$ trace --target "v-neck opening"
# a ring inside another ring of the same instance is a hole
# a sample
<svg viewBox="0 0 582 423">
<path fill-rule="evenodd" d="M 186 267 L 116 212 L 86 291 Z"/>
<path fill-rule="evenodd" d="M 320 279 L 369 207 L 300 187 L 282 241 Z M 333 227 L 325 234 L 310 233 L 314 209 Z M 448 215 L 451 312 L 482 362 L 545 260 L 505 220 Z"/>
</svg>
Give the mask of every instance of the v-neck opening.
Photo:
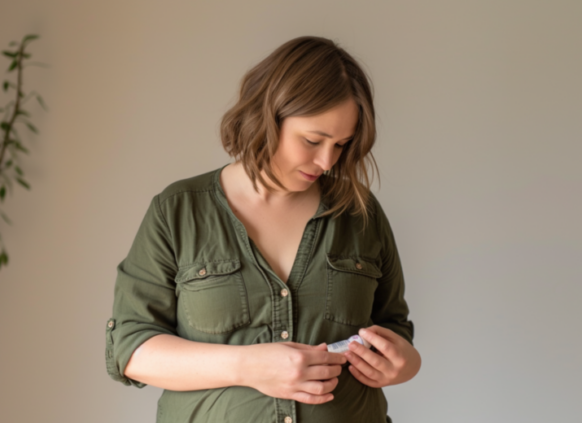
<svg viewBox="0 0 582 423">
<path fill-rule="evenodd" d="M 309 234 L 315 230 L 308 231 L 313 221 L 321 217 L 320 215 L 328 209 L 323 199 L 323 196 L 320 192 L 320 199 L 318 207 L 315 213 L 307 222 L 303 230 L 301 239 L 294 257 L 293 263 L 286 281 L 283 281 L 279 275 L 274 271 L 271 265 L 261 252 L 257 245 L 248 234 L 246 227 L 234 213 L 231 208 L 220 180 L 221 173 L 228 164 L 216 170 L 214 180 L 216 186 L 217 196 L 225 209 L 226 209 L 234 223 L 240 227 L 244 234 L 257 263 L 282 284 L 290 287 L 289 282 L 294 282 L 291 279 L 296 273 L 301 263 L 299 262 L 302 249 L 311 250 L 309 242 L 313 242 L 313 237 L 305 237 Z"/>
</svg>

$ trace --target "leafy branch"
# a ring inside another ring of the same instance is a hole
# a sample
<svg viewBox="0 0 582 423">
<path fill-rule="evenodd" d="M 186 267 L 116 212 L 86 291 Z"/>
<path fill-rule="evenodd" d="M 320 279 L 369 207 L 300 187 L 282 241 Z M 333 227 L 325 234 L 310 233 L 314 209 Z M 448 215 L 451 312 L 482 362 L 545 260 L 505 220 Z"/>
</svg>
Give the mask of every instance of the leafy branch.
<svg viewBox="0 0 582 423">
<path fill-rule="evenodd" d="M 29 63 L 25 64 L 25 60 L 30 59 L 31 54 L 26 52 L 27 45 L 40 36 L 31 34 L 24 37 L 20 43 L 13 41 L 8 45 L 16 49 L 3 50 L 2 54 L 10 59 L 11 63 L 8 68 L 7 73 L 16 72 L 16 83 L 6 79 L 2 84 L 3 92 L 15 91 L 15 99 L 7 103 L 5 107 L 0 109 L 0 113 L 3 117 L 0 123 L 0 132 L 1 136 L 0 145 L 0 203 L 4 202 L 7 193 L 12 191 L 14 182 L 29 190 L 31 185 L 26 181 L 24 173 L 20 165 L 20 153 L 28 154 L 29 150 L 24 146 L 16 127 L 18 123 L 37 135 L 38 130 L 30 121 L 31 114 L 22 107 L 32 98 L 36 98 L 41 107 L 46 110 L 46 106 L 41 96 L 34 91 L 28 94 L 23 93 L 23 69 L 27 66 L 39 64 L 35 63 Z M 0 267 L 8 265 L 8 255 L 0 237 Z M 6 223 L 11 224 L 9 219 L 0 209 L 0 216 Z"/>
</svg>

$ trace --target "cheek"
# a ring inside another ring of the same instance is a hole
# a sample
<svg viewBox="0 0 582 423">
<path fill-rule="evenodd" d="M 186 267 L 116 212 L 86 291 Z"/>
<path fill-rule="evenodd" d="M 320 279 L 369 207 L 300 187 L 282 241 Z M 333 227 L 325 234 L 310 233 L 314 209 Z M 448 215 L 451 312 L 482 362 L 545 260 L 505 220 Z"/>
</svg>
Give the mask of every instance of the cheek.
<svg viewBox="0 0 582 423">
<path fill-rule="evenodd" d="M 299 142 L 295 143 L 287 143 L 282 145 L 278 152 L 280 155 L 279 159 L 281 163 L 285 163 L 288 167 L 293 167 L 301 165 L 311 160 L 311 152 L 304 146 Z"/>
</svg>

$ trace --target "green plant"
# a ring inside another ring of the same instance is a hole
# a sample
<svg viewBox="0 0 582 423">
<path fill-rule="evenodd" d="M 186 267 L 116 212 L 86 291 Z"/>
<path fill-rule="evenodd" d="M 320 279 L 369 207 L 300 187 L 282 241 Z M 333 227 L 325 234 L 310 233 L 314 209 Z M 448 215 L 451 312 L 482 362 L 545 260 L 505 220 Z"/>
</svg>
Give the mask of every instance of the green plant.
<svg viewBox="0 0 582 423">
<path fill-rule="evenodd" d="M 20 153 L 29 154 L 28 150 L 23 144 L 17 128 L 17 124 L 23 125 L 29 130 L 36 134 L 38 132 L 36 128 L 30 121 L 31 114 L 22 107 L 31 99 L 35 97 L 42 108 L 46 110 L 45 104 L 41 96 L 34 91 L 25 94 L 22 88 L 23 84 L 23 68 L 39 63 L 25 63 L 32 55 L 26 52 L 27 44 L 40 36 L 31 34 L 24 37 L 20 43 L 13 41 L 8 45 L 14 49 L 5 50 L 1 53 L 10 59 L 11 63 L 8 68 L 7 73 L 16 72 L 16 81 L 5 80 L 2 85 L 4 92 L 15 91 L 15 99 L 8 102 L 4 108 L 0 108 L 0 112 L 3 116 L 0 125 L 0 203 L 4 202 L 7 193 L 12 191 L 14 182 L 30 190 L 30 185 L 25 179 L 24 172 L 20 165 Z M 8 265 L 8 255 L 0 236 L 0 267 Z M 10 224 L 9 218 L 0 209 L 0 216 L 6 223 Z"/>
</svg>

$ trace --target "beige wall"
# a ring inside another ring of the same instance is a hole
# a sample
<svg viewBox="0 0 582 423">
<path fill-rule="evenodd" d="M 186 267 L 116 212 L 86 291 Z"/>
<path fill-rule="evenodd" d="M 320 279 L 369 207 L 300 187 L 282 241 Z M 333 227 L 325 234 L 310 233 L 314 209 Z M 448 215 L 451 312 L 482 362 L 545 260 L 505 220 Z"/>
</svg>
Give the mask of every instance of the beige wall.
<svg viewBox="0 0 582 423">
<path fill-rule="evenodd" d="M 36 58 L 52 65 L 50 69 L 31 68 L 26 82 L 45 96 L 50 113 L 31 108 L 42 134 L 30 142 L 31 156 L 23 164 L 34 190 L 18 190 L 5 204 L 14 226 L 0 228 L 11 255 L 10 267 L 0 270 L 0 419 L 4 422 L 154 422 L 157 388 L 130 389 L 107 378 L 104 361 L 104 328 L 111 309 L 116 266 L 126 254 L 151 197 L 172 181 L 211 170 L 227 162 L 217 137 L 219 120 L 233 99 L 242 73 L 278 45 L 295 36 L 311 34 L 334 38 L 364 63 L 375 83 L 379 136 L 375 154 L 383 176 L 379 195 L 396 233 L 407 281 L 407 297 L 417 329 L 416 344 L 425 358 L 421 372 L 411 383 L 386 389 L 395 422 L 579 422 L 580 379 L 582 375 L 581 309 L 582 195 L 582 4 L 579 0 L 415 1 L 119 1 L 12 0 L 1 3 L 0 47 L 30 31 L 43 36 L 30 46 Z"/>
</svg>

